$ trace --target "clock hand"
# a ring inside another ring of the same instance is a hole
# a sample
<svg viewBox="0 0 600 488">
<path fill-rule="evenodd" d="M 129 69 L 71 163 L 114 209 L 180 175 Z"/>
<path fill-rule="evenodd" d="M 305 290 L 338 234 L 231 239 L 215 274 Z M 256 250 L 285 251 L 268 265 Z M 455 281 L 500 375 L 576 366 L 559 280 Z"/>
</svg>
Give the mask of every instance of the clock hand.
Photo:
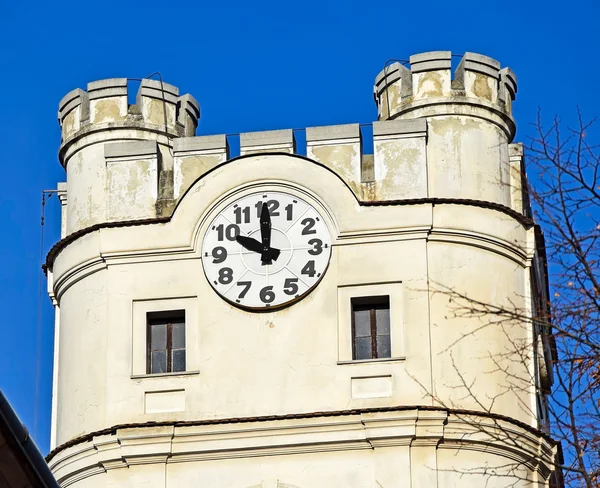
<svg viewBox="0 0 600 488">
<path fill-rule="evenodd" d="M 264 202 L 261 208 L 260 223 L 261 238 L 263 246 L 261 254 L 261 260 L 263 265 L 272 264 L 272 257 L 270 253 L 269 254 L 271 235 L 271 219 L 269 211 L 267 202 Z"/>
<path fill-rule="evenodd" d="M 271 260 L 272 261 L 276 261 L 278 258 L 280 254 L 280 250 L 279 249 L 270 247 L 266 252 L 267 258 L 268 256 L 269 263 L 263 262 L 263 264 L 272 264 Z"/>
<path fill-rule="evenodd" d="M 236 235 L 236 241 L 245 248 L 251 251 L 258 253 L 263 253 L 263 247 L 262 243 L 255 239 L 240 235 Z"/>
<path fill-rule="evenodd" d="M 260 253 L 262 256 L 263 250 L 263 244 L 257 240 L 246 236 L 238 235 L 235 240 L 246 249 L 253 252 Z M 280 250 L 275 248 L 268 248 L 267 253 L 269 258 L 276 261 L 280 254 Z"/>
</svg>

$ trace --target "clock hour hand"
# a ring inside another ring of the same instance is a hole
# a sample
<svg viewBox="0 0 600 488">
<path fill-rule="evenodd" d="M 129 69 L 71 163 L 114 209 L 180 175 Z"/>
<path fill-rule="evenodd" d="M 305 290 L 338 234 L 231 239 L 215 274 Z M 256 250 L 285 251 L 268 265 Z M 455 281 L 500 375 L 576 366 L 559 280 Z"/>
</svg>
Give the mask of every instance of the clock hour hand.
<svg viewBox="0 0 600 488">
<path fill-rule="evenodd" d="M 236 241 L 246 249 L 263 255 L 263 244 L 257 240 L 253 238 L 245 236 L 240 235 L 236 236 Z M 275 260 L 279 257 L 280 249 L 270 248 L 267 251 L 267 255 L 271 260 Z"/>
<path fill-rule="evenodd" d="M 263 247 L 262 243 L 255 239 L 240 235 L 236 235 L 236 241 L 245 248 L 251 251 L 258 253 L 263 253 Z"/>
<path fill-rule="evenodd" d="M 276 261 L 278 258 L 280 254 L 280 250 L 275 248 L 269 247 L 268 250 L 264 251 L 260 254 L 262 254 L 261 261 L 262 259 L 262 264 L 272 264 L 272 261 Z M 265 257 L 267 258 L 265 261 Z"/>
</svg>

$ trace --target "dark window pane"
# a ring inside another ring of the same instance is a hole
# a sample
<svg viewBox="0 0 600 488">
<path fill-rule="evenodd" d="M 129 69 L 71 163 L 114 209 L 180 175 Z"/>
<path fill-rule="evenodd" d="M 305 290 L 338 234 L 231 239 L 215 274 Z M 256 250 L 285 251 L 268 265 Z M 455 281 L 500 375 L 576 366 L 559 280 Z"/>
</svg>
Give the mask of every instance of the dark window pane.
<svg viewBox="0 0 600 488">
<path fill-rule="evenodd" d="M 151 357 L 151 374 L 166 373 L 167 371 L 167 357 L 166 350 L 162 350 L 160 351 L 153 351 Z"/>
<path fill-rule="evenodd" d="M 389 308 L 379 308 L 375 310 L 376 318 L 376 325 L 377 335 L 390 335 L 390 312 Z"/>
<path fill-rule="evenodd" d="M 355 337 L 367 337 L 371 335 L 370 314 L 370 309 L 359 309 L 354 311 Z"/>
<path fill-rule="evenodd" d="M 185 349 L 180 349 L 176 350 L 173 350 L 172 355 L 172 372 L 180 372 L 185 371 L 185 365 L 186 353 Z"/>
<path fill-rule="evenodd" d="M 366 359 L 372 359 L 371 344 L 371 337 L 363 337 L 361 338 L 355 338 L 355 355 L 354 360 Z"/>
<path fill-rule="evenodd" d="M 185 348 L 185 323 L 174 323 L 172 326 L 172 349 L 180 349 Z"/>
<path fill-rule="evenodd" d="M 390 335 L 377 335 L 377 358 L 391 358 L 391 352 Z"/>
<path fill-rule="evenodd" d="M 152 324 L 151 327 L 151 351 L 166 349 L 166 334 L 167 328 L 166 324 Z"/>
</svg>

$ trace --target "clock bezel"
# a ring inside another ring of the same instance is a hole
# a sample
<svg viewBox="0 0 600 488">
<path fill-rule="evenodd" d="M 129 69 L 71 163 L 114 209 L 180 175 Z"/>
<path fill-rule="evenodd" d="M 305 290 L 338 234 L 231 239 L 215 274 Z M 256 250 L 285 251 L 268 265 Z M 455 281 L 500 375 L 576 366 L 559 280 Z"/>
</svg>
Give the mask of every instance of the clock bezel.
<svg viewBox="0 0 600 488">
<path fill-rule="evenodd" d="M 309 190 L 305 188 L 285 182 L 271 180 L 247 184 L 231 190 L 211 205 L 201 220 L 197 234 L 200 238 L 198 249 L 204 276 L 208 285 L 222 300 L 238 309 L 256 313 L 267 313 L 281 310 L 293 305 L 306 298 L 317 288 L 327 273 L 331 260 L 336 233 L 332 231 L 335 227 L 331 212 L 324 204 L 321 199 Z M 236 201 L 249 195 L 262 192 L 278 192 L 287 194 L 301 199 L 314 208 L 322 219 L 330 238 L 330 249 L 327 261 L 320 276 L 311 287 L 298 297 L 293 297 L 288 301 L 274 306 L 254 307 L 235 302 L 219 292 L 212 284 L 207 272 L 204 260 L 203 251 L 205 238 L 211 224 L 218 215 Z"/>
</svg>

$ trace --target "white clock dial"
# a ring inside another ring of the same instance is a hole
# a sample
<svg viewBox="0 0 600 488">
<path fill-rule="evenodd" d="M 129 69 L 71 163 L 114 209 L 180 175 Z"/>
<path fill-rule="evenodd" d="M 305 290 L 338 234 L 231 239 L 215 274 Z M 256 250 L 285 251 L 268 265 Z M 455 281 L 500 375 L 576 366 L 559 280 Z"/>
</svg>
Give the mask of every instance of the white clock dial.
<svg viewBox="0 0 600 488">
<path fill-rule="evenodd" d="M 240 198 L 221 211 L 208 226 L 203 240 L 202 257 L 205 274 L 211 285 L 224 299 L 238 306 L 253 309 L 270 309 L 282 306 L 299 299 L 308 292 L 319 282 L 326 270 L 331 253 L 331 239 L 327 226 L 319 212 L 302 198 L 279 191 L 266 191 L 253 193 Z"/>
</svg>

